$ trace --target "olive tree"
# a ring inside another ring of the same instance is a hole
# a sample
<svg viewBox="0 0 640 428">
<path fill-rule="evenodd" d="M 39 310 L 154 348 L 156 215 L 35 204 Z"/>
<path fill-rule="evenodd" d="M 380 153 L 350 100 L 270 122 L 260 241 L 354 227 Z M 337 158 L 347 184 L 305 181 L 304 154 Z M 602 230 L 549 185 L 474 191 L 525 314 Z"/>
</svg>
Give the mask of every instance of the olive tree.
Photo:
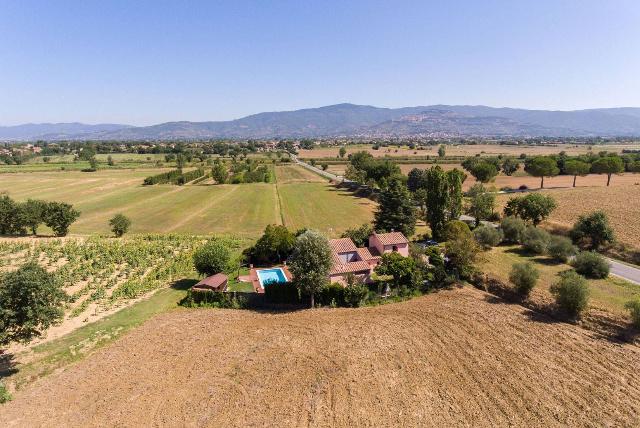
<svg viewBox="0 0 640 428">
<path fill-rule="evenodd" d="M 57 236 L 66 236 L 70 225 L 80 216 L 80 212 L 74 209 L 72 205 L 61 202 L 48 202 L 45 208 L 43 215 L 44 223 L 53 230 Z"/>
<path fill-rule="evenodd" d="M 195 251 L 193 256 L 194 266 L 199 273 L 203 275 L 213 275 L 221 272 L 228 268 L 230 257 L 230 251 L 225 244 L 217 240 L 211 240 Z"/>
<path fill-rule="evenodd" d="M 114 216 L 114 217 L 110 219 L 109 224 L 113 233 L 117 237 L 122 237 L 129 229 L 131 225 L 131 220 L 123 214 L 119 213 Z"/>
<path fill-rule="evenodd" d="M 615 241 L 615 235 L 613 230 L 609 223 L 608 215 L 603 211 L 599 210 L 587 215 L 583 215 L 579 216 L 570 233 L 571 237 L 575 243 L 582 244 L 589 243 L 592 249 L 597 250 L 603 245 Z"/>
<path fill-rule="evenodd" d="M 50 326 L 60 320 L 64 314 L 63 305 L 67 297 L 55 275 L 47 271 L 34 262 L 29 262 L 13 272 L 3 274 L 0 278 L 0 344 L 5 345 L 13 341 L 22 342 L 27 342 L 42 335 Z"/>
<path fill-rule="evenodd" d="M 514 264 L 509 275 L 509 280 L 514 284 L 516 291 L 522 296 L 527 298 L 537 283 L 539 276 L 539 271 L 532 262 L 523 262 Z"/>
<path fill-rule="evenodd" d="M 332 254 L 328 239 L 318 232 L 312 230 L 308 230 L 296 238 L 292 255 L 289 259 L 289 267 L 294 279 L 294 282 L 301 292 L 310 294 L 310 305 L 313 309 L 315 305 L 314 296 L 327 283 L 329 274 L 332 264 Z"/>
</svg>

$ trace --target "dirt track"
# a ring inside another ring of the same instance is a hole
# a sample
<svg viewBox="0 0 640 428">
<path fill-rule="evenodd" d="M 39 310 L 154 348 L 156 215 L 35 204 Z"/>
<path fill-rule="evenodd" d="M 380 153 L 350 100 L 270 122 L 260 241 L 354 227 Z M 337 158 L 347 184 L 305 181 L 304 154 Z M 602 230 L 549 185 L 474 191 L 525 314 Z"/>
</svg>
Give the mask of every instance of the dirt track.
<svg viewBox="0 0 640 428">
<path fill-rule="evenodd" d="M 51 375 L 17 394 L 15 400 L 0 409 L 0 426 L 320 426 L 631 426 L 640 424 L 640 348 L 592 338 L 587 330 L 530 316 L 521 306 L 492 302 L 489 296 L 472 288 L 444 292 L 403 303 L 356 310 L 321 310 L 272 315 L 240 311 L 206 310 L 183 310 L 157 317 L 110 346 L 64 372 Z"/>
</svg>

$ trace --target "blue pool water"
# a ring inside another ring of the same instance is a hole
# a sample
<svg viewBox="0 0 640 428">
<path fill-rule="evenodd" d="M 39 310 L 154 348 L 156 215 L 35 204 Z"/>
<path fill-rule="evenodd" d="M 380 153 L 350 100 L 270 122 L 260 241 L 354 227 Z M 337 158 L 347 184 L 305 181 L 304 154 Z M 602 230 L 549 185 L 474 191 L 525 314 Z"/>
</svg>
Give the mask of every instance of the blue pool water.
<svg viewBox="0 0 640 428">
<path fill-rule="evenodd" d="M 266 285 L 274 283 L 283 283 L 288 282 L 284 272 L 281 268 L 273 268 L 275 269 L 270 269 L 256 270 L 260 284 L 263 288 Z"/>
</svg>

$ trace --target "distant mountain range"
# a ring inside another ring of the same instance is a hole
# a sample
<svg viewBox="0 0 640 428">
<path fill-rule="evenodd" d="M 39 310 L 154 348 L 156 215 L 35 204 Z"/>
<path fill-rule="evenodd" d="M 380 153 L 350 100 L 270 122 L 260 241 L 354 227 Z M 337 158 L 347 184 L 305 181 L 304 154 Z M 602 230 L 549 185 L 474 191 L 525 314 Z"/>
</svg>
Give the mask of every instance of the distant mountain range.
<svg viewBox="0 0 640 428">
<path fill-rule="evenodd" d="M 550 137 L 587 136 L 640 136 L 640 108 L 617 108 L 562 111 L 533 110 L 479 106 L 440 105 L 398 108 L 394 109 L 350 104 L 339 104 L 323 107 L 280 112 L 265 112 L 230 121 L 192 122 L 170 122 L 149 126 L 138 127 L 115 124 L 86 125 L 80 123 L 34 124 L 0 127 L 0 140 L 78 140 L 82 139 L 105 140 L 181 140 L 213 138 L 238 139 L 303 138 L 308 137 L 377 137 L 410 136 L 434 137 L 441 136 L 518 137 L 546 136 Z"/>
</svg>

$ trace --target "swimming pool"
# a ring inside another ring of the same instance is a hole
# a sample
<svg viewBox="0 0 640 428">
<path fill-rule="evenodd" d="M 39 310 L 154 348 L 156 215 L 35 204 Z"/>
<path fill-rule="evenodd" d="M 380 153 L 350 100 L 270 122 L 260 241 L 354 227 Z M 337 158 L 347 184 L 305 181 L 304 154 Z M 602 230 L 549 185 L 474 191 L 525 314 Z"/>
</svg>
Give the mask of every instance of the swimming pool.
<svg viewBox="0 0 640 428">
<path fill-rule="evenodd" d="M 284 272 L 282 268 L 274 268 L 272 269 L 268 269 L 256 270 L 257 275 L 261 286 L 264 288 L 264 286 L 269 284 L 276 283 L 284 283 L 288 281 Z"/>
</svg>

